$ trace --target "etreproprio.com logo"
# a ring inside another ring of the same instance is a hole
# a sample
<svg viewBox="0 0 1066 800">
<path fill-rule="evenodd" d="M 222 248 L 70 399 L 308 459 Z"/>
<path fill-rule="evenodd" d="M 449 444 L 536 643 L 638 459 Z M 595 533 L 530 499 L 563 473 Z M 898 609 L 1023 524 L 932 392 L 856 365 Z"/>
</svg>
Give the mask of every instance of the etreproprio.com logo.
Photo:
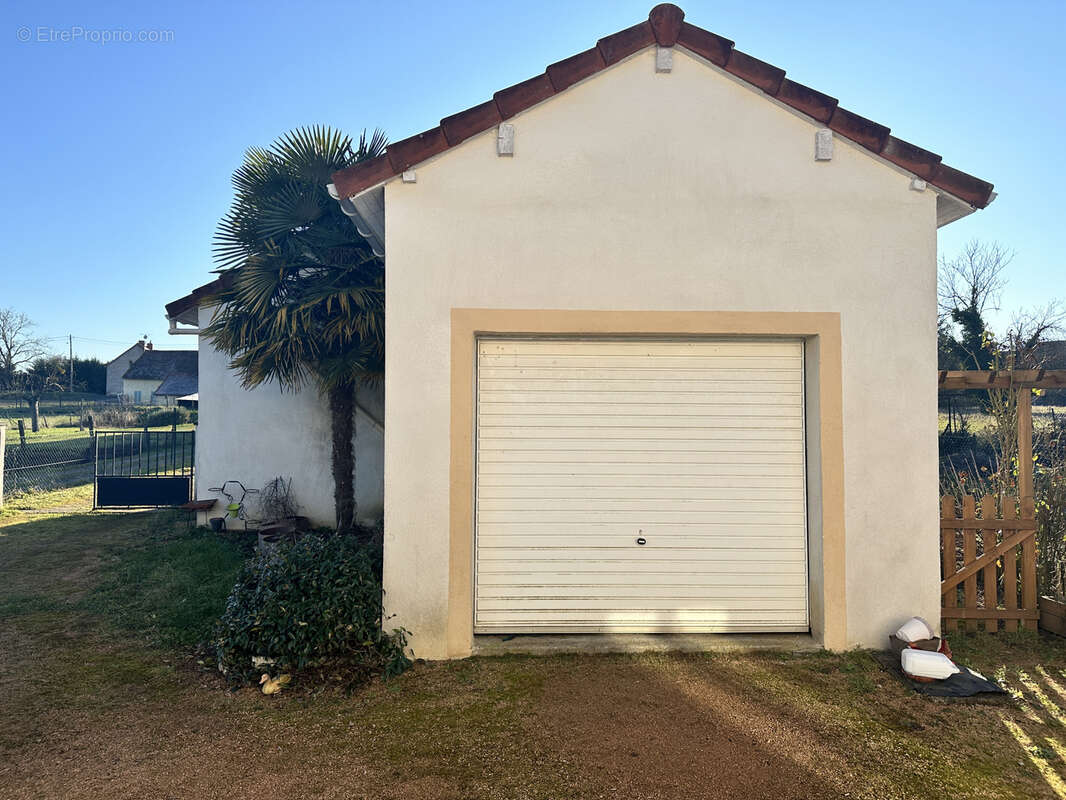
<svg viewBox="0 0 1066 800">
<path fill-rule="evenodd" d="M 42 26 L 20 26 L 16 31 L 16 40 L 23 43 L 57 43 L 61 44 L 72 43 L 108 44 L 121 43 L 168 43 L 174 40 L 174 30 L 154 29 L 133 30 L 122 28 L 95 28 L 75 25 L 66 27 Z"/>
</svg>

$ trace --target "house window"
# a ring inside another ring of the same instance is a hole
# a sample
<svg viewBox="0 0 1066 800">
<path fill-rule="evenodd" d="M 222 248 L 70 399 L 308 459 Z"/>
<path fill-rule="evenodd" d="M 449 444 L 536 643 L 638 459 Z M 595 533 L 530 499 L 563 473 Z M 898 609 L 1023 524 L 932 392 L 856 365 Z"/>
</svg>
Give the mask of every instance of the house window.
<svg viewBox="0 0 1066 800">
<path fill-rule="evenodd" d="M 142 397 L 142 392 L 139 390 L 134 390 L 134 402 L 140 405 Z"/>
</svg>

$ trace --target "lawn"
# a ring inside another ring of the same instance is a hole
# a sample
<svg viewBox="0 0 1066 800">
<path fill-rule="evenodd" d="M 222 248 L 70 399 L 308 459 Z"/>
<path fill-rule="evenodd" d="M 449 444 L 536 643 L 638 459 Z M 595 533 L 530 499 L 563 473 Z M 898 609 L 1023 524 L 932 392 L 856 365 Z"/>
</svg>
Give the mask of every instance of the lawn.
<svg viewBox="0 0 1066 800">
<path fill-rule="evenodd" d="M 32 433 L 27 424 L 26 431 L 27 443 L 68 441 L 67 440 L 90 437 L 87 429 L 79 429 L 76 425 L 70 426 L 41 428 L 37 433 Z M 19 442 L 19 435 L 16 427 L 8 425 L 6 437 L 8 447 L 16 446 Z M 161 426 L 149 426 L 148 431 L 172 431 L 173 425 L 163 425 Z M 124 430 L 139 431 L 145 429 L 142 427 L 125 428 L 121 429 L 101 426 L 101 430 Z M 192 424 L 182 424 L 177 426 L 177 430 L 194 430 L 196 426 Z M 0 420 L 0 425 L 5 424 L 3 420 Z"/>
<path fill-rule="evenodd" d="M 377 681 L 352 693 L 297 686 L 275 698 L 250 689 L 230 692 L 191 645 L 207 634 L 247 550 L 247 544 L 188 529 L 182 516 L 167 512 L 33 514 L 12 508 L 0 519 L 0 795 L 6 797 L 650 798 L 709 797 L 772 798 L 1043 798 L 1066 797 L 1066 641 L 1029 635 L 960 638 L 952 643 L 959 658 L 1006 683 L 1015 697 L 1001 704 L 948 703 L 915 696 L 866 653 L 734 653 L 480 658 L 448 663 L 421 663 L 388 684 Z M 67 492 L 55 506 L 77 506 L 85 500 Z"/>
<path fill-rule="evenodd" d="M 1044 405 L 1034 405 L 1032 411 L 1035 425 L 1038 430 L 1048 425 L 1054 420 L 1061 420 L 1066 413 L 1066 406 Z M 994 422 L 992 415 L 978 411 L 968 411 L 964 414 L 967 429 L 974 434 L 982 434 L 988 432 L 992 429 Z M 943 431 L 948 421 L 948 414 L 942 411 L 938 416 L 939 430 Z"/>
</svg>

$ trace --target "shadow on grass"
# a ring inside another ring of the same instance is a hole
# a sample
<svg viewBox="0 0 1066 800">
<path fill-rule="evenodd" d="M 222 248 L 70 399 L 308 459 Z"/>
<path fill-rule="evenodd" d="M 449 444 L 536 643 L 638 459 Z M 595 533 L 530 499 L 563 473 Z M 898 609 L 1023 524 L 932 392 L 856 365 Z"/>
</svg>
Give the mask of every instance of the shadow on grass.
<svg viewBox="0 0 1066 800">
<path fill-rule="evenodd" d="M 972 661 L 1009 691 L 1018 706 L 1016 712 L 1000 711 L 999 721 L 1012 738 L 1017 749 L 1032 768 L 1039 772 L 1052 796 L 1066 799 L 1066 640 L 1049 634 L 1040 634 L 1030 631 L 1019 631 L 1011 633 L 959 635 L 951 641 L 957 658 Z"/>
</svg>

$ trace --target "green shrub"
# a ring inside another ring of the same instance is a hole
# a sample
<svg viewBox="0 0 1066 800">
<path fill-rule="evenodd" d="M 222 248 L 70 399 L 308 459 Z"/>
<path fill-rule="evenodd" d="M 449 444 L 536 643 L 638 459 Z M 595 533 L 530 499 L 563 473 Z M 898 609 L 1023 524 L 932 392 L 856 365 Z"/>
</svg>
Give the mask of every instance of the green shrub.
<svg viewBox="0 0 1066 800">
<path fill-rule="evenodd" d="M 360 679 L 380 671 L 388 677 L 400 673 L 411 664 L 404 653 L 406 638 L 404 630 L 384 631 L 380 569 L 380 551 L 350 536 L 307 534 L 293 543 L 279 545 L 276 550 L 259 553 L 247 563 L 230 594 L 213 643 L 219 667 L 234 682 L 257 679 L 264 669 L 253 667 L 252 658 L 261 657 L 275 660 L 270 672 L 341 667 L 349 679 Z"/>
<path fill-rule="evenodd" d="M 196 412 L 184 407 L 177 406 L 164 408 L 149 408 L 139 412 L 137 426 L 160 427 L 174 424 L 176 420 L 179 425 L 195 423 Z"/>
</svg>

